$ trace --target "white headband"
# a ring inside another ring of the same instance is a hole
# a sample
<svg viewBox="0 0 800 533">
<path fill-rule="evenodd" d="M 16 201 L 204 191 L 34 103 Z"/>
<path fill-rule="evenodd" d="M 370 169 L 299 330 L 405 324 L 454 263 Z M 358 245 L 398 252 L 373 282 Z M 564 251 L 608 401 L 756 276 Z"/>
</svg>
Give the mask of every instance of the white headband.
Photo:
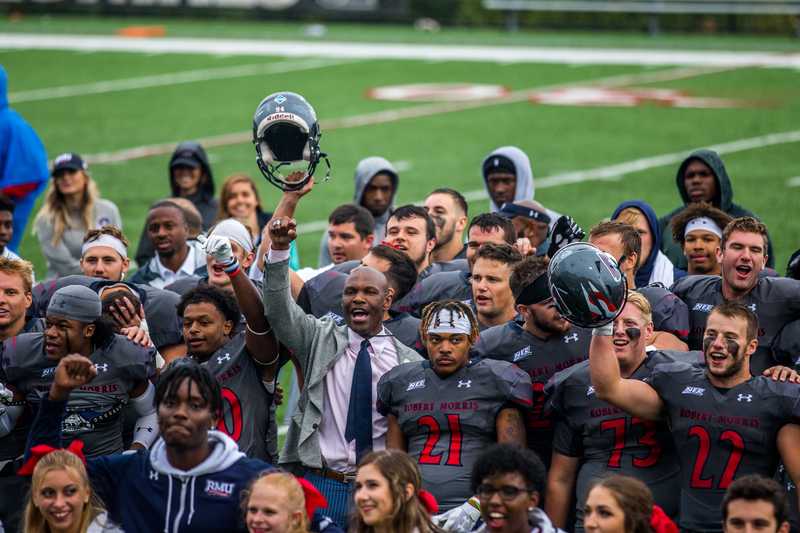
<svg viewBox="0 0 800 533">
<path fill-rule="evenodd" d="M 722 237 L 722 229 L 711 219 L 707 217 L 698 217 L 689 221 L 686 225 L 684 233 L 684 237 L 693 231 L 698 230 L 706 231 L 716 235 L 720 240 Z"/>
<path fill-rule="evenodd" d="M 113 248 L 123 259 L 128 259 L 128 253 L 127 248 L 120 239 L 108 234 L 101 234 L 93 240 L 87 242 L 82 245 L 81 256 L 83 257 L 89 249 L 101 246 Z"/>
<path fill-rule="evenodd" d="M 244 225 L 236 219 L 228 218 L 216 224 L 210 234 L 210 235 L 225 237 L 241 246 L 246 254 L 253 252 L 255 247 L 250 233 Z"/>
<path fill-rule="evenodd" d="M 427 332 L 429 334 L 462 334 L 469 335 L 471 332 L 471 324 L 467 316 L 456 311 L 447 309 L 443 309 L 438 312 L 429 325 Z"/>
</svg>

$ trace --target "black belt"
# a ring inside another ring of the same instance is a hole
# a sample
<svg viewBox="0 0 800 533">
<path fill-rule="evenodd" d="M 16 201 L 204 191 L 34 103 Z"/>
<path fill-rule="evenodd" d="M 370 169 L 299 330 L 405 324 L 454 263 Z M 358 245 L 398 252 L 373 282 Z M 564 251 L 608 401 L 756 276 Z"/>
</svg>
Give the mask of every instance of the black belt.
<svg viewBox="0 0 800 533">
<path fill-rule="evenodd" d="M 306 467 L 305 471 L 324 478 L 329 479 L 343 483 L 350 483 L 355 481 L 355 474 L 349 474 L 326 468 L 319 469 L 315 468 Z"/>
</svg>

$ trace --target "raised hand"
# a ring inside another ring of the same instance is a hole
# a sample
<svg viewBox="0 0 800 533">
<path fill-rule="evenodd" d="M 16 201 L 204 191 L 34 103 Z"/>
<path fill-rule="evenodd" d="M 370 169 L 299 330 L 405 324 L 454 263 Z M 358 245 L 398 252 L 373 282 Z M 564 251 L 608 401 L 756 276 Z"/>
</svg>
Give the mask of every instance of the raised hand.
<svg viewBox="0 0 800 533">
<path fill-rule="evenodd" d="M 291 242 L 297 237 L 296 222 L 294 219 L 287 217 L 278 217 L 270 220 L 268 224 L 271 244 L 272 249 L 277 250 L 285 250 L 289 249 Z"/>
<path fill-rule="evenodd" d="M 62 400 L 66 399 L 72 390 L 88 383 L 97 375 L 97 370 L 93 362 L 86 357 L 79 354 L 69 354 L 61 359 L 56 369 L 50 391 L 50 398 L 54 400 Z"/>
<path fill-rule="evenodd" d="M 285 191 L 284 195 L 291 197 L 296 201 L 298 200 L 313 190 L 314 182 L 314 178 L 312 177 L 299 189 L 291 191 Z M 291 173 L 284 179 L 288 182 L 298 182 L 306 177 L 305 171 L 299 170 Z"/>
<path fill-rule="evenodd" d="M 569 215 L 562 215 L 556 222 L 553 229 L 551 239 L 551 243 L 547 253 L 548 257 L 553 257 L 558 250 L 570 243 L 582 240 L 586 236 L 584 231 Z"/>
</svg>

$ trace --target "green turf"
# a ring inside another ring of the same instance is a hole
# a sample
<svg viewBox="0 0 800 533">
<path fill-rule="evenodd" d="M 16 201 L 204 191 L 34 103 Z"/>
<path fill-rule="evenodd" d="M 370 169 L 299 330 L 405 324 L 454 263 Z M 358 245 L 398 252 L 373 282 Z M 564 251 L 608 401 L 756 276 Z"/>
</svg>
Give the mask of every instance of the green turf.
<svg viewBox="0 0 800 533">
<path fill-rule="evenodd" d="M 284 40 L 314 40 L 413 43 L 501 45 L 512 46 L 546 46 L 667 48 L 709 50 L 748 50 L 797 51 L 800 46 L 796 37 L 768 35 L 664 34 L 653 37 L 643 33 L 631 33 L 560 31 L 529 31 L 509 32 L 499 29 L 446 27 L 434 33 L 417 31 L 410 25 L 368 25 L 348 23 L 327 23 L 325 35 L 320 38 L 308 37 L 305 32 L 308 23 L 208 19 L 140 17 L 107 17 L 33 15 L 17 20 L 0 20 L 0 32 L 33 32 L 52 33 L 113 34 L 119 29 L 134 25 L 164 25 L 170 37 L 258 38 Z"/>
</svg>

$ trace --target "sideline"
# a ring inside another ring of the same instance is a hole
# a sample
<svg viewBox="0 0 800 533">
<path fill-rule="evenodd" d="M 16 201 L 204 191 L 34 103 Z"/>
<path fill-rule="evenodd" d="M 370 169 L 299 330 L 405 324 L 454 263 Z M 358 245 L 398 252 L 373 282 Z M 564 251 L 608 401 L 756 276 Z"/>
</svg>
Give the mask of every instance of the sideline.
<svg viewBox="0 0 800 533">
<path fill-rule="evenodd" d="M 307 56 L 356 59 L 396 59 L 520 62 L 572 64 L 638 65 L 655 66 L 682 65 L 739 67 L 754 66 L 786 68 L 800 68 L 800 54 L 744 51 L 698 51 L 684 50 L 541 47 L 411 44 L 389 43 L 321 42 L 242 39 L 170 38 L 148 38 L 134 39 L 115 36 L 91 36 L 15 33 L 0 33 L 0 48 L 90 51 L 112 51 L 158 53 L 244 54 L 249 55 L 296 57 Z"/>
</svg>

